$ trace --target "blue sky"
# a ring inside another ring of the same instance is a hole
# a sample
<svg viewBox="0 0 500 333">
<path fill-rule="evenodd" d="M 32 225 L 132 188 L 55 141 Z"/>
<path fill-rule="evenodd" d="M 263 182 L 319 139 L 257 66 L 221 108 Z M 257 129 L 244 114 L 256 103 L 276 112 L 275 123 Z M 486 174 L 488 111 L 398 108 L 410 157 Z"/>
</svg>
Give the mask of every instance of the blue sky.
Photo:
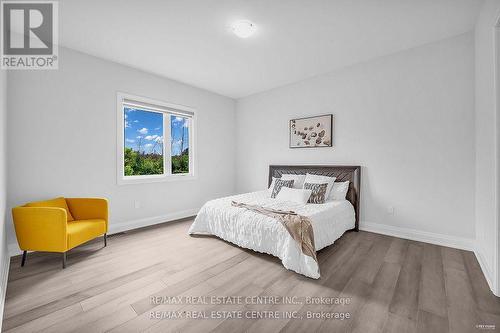
<svg viewBox="0 0 500 333">
<path fill-rule="evenodd" d="M 153 151 L 162 154 L 163 134 L 163 114 L 161 113 L 147 111 L 124 107 L 125 127 L 125 146 L 133 149 L 137 151 L 140 147 L 141 152 L 151 153 Z M 179 155 L 182 151 L 189 147 L 188 119 L 180 117 L 171 116 L 171 134 L 172 154 Z"/>
</svg>

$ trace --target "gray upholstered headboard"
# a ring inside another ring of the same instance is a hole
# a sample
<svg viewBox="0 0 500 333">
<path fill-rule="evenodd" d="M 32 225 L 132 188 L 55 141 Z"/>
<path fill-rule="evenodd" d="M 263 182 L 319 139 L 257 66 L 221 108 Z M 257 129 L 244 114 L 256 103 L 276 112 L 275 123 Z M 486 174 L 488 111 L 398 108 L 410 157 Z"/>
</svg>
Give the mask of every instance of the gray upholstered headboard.
<svg viewBox="0 0 500 333">
<path fill-rule="evenodd" d="M 359 231 L 359 217 L 360 195 L 360 186 L 361 170 L 360 166 L 346 166 L 324 165 L 269 165 L 269 173 L 268 186 L 270 186 L 273 177 L 279 178 L 283 174 L 306 174 L 306 173 L 336 177 L 336 182 L 349 181 L 349 189 L 346 196 L 347 200 L 351 202 L 354 207 L 356 216 L 355 219 L 355 226 L 354 230 Z"/>
</svg>

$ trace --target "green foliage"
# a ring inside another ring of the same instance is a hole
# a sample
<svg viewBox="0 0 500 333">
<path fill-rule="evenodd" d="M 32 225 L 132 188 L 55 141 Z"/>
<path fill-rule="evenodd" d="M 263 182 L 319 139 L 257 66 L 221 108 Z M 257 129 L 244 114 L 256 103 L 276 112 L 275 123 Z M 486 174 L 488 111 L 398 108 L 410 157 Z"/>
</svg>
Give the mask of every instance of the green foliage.
<svg viewBox="0 0 500 333">
<path fill-rule="evenodd" d="M 163 174 L 163 156 L 159 154 L 153 153 L 148 154 L 140 153 L 130 148 L 124 148 L 124 168 L 125 176 L 148 175 L 156 175 Z M 181 155 L 172 156 L 172 174 L 189 173 L 189 152 L 187 148 Z"/>
<path fill-rule="evenodd" d="M 124 148 L 124 171 L 126 176 L 143 175 L 154 175 L 163 174 L 163 156 L 159 154 L 153 153 L 147 154 L 136 151 L 130 148 Z"/>
<path fill-rule="evenodd" d="M 188 173 L 189 171 L 189 150 L 185 149 L 182 153 L 181 155 L 173 156 L 172 157 L 172 173 L 175 174 L 184 173 Z"/>
</svg>

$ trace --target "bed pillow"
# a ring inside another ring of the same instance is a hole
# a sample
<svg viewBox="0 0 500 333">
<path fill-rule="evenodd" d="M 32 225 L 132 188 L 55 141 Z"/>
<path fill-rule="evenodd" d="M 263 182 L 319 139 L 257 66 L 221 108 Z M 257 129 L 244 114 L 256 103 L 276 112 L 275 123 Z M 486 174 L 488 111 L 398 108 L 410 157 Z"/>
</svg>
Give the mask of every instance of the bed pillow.
<svg viewBox="0 0 500 333">
<path fill-rule="evenodd" d="M 306 204 L 308 202 L 310 195 L 311 197 L 312 190 L 306 189 L 299 189 L 284 187 L 283 186 L 276 197 L 276 199 L 295 202 L 298 203 L 302 204 Z"/>
<path fill-rule="evenodd" d="M 349 181 L 344 181 L 346 182 L 336 182 L 334 183 L 330 194 L 328 198 L 328 200 L 346 200 L 346 195 L 348 191 L 349 187 Z"/>
<path fill-rule="evenodd" d="M 282 188 L 285 187 L 292 188 L 293 186 L 294 180 L 286 180 L 276 179 L 275 182 L 271 195 L 271 198 L 275 198 Z"/>
<path fill-rule="evenodd" d="M 304 183 L 304 189 L 312 191 L 308 201 L 308 203 L 319 204 L 320 204 L 324 203 L 327 197 L 326 194 L 328 183 L 319 184 L 311 183 Z"/>
<path fill-rule="evenodd" d="M 328 185 L 326 191 L 326 193 L 325 198 L 329 198 L 333 185 L 335 181 L 336 177 L 331 177 L 319 175 L 316 175 L 307 173 L 306 176 L 304 183 L 318 184 L 322 184 L 327 183 Z"/>
<path fill-rule="evenodd" d="M 279 179 L 286 180 L 294 180 L 294 183 L 293 188 L 300 189 L 302 189 L 306 176 L 307 175 L 288 174 L 282 174 L 281 178 Z"/>
<path fill-rule="evenodd" d="M 268 191 L 269 195 L 271 195 L 275 185 L 276 180 L 281 178 L 272 177 L 272 181 L 270 185 L 269 186 Z"/>
</svg>

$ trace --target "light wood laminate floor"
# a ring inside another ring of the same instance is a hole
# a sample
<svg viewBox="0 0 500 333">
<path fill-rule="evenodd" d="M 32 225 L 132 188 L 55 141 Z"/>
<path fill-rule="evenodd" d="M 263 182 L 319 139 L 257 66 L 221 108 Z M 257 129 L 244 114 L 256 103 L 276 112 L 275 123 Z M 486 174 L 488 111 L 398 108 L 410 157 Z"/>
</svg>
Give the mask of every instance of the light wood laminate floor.
<svg viewBox="0 0 500 333">
<path fill-rule="evenodd" d="M 186 234 L 192 220 L 186 220 L 108 237 L 108 247 L 102 249 L 102 240 L 92 242 L 68 252 L 68 268 L 61 270 L 60 255 L 45 253 L 29 253 L 26 267 L 20 268 L 20 257 L 12 258 L 11 263 L 2 330 L 9 332 L 142 332 L 383 332 L 476 332 L 493 330 L 479 329 L 476 325 L 494 325 L 500 331 L 500 300 L 491 293 L 473 253 L 469 252 L 365 232 L 348 232 L 333 245 L 319 252 L 321 279 L 312 280 L 286 270 L 277 258 L 242 249 L 214 237 L 191 237 Z M 350 304 L 336 305 L 279 304 L 271 305 L 239 304 L 225 305 L 154 304 L 150 296 L 255 296 L 295 296 L 302 301 L 308 296 L 341 297 L 350 300 Z M 323 319 L 159 319 L 151 315 L 179 311 L 184 315 L 191 311 L 208 314 L 214 311 L 240 311 L 246 315 L 266 311 L 306 315 L 308 311 L 315 313 L 349 312 L 352 318 L 343 320 Z"/>
</svg>

